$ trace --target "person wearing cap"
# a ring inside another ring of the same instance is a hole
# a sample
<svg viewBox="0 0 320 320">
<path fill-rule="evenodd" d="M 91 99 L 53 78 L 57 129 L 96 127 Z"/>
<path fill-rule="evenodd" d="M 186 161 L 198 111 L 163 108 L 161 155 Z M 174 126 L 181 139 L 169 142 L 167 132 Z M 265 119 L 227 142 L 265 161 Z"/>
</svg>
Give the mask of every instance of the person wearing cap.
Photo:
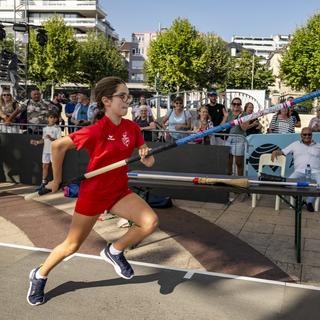
<svg viewBox="0 0 320 320">
<path fill-rule="evenodd" d="M 311 132 L 320 132 L 320 106 L 317 106 L 316 111 L 316 117 L 312 118 L 309 123 L 308 127 L 313 131 Z"/>
<path fill-rule="evenodd" d="M 218 126 L 226 122 L 226 121 L 228 114 L 226 109 L 224 105 L 217 103 L 217 99 L 218 93 L 214 91 L 209 91 L 207 94 L 208 97 L 210 102 L 204 106 L 208 107 L 207 108 L 212 122 L 214 127 Z M 224 136 L 218 135 L 216 135 L 215 144 L 220 145 L 224 145 Z"/>
</svg>

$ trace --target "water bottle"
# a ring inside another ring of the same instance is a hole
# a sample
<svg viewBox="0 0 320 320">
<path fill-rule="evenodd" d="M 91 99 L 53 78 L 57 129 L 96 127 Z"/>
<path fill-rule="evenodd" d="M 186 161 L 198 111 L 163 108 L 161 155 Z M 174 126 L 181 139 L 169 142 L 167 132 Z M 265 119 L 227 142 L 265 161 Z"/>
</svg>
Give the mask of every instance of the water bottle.
<svg viewBox="0 0 320 320">
<path fill-rule="evenodd" d="M 305 176 L 307 181 L 310 181 L 311 179 L 311 169 L 310 164 L 307 164 L 305 171 Z"/>
</svg>

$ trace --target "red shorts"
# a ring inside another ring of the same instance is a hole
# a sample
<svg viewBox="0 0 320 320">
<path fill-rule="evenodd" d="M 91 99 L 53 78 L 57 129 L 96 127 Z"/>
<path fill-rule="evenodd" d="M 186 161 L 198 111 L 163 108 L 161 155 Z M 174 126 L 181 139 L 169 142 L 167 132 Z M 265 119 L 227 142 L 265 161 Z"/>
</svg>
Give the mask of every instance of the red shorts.
<svg viewBox="0 0 320 320">
<path fill-rule="evenodd" d="M 132 192 L 129 188 L 122 193 L 120 193 L 113 195 L 108 195 L 107 199 L 100 200 L 102 199 L 93 200 L 85 198 L 85 196 L 81 197 L 78 198 L 76 203 L 75 210 L 77 213 L 88 216 L 93 216 L 101 214 L 106 210 L 110 210 L 119 200 L 132 193 Z"/>
</svg>

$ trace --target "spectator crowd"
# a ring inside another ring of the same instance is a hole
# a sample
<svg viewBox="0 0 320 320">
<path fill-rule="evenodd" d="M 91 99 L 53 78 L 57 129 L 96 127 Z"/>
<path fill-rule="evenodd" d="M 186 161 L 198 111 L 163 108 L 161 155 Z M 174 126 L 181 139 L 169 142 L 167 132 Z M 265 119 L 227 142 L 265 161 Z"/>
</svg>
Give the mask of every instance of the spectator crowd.
<svg viewBox="0 0 320 320">
<path fill-rule="evenodd" d="M 85 91 L 71 93 L 67 99 L 63 93 L 54 93 L 51 101 L 43 100 L 39 88 L 33 88 L 30 93 L 30 98 L 20 103 L 16 102 L 9 89 L 3 89 L 0 98 L 0 131 L 11 133 L 25 133 L 42 135 L 42 139 L 32 142 L 33 144 L 44 143 L 46 152 L 48 153 L 50 142 L 62 135 L 71 133 L 85 126 L 91 125 L 96 119 L 98 109 L 96 103 L 91 101 L 89 96 Z M 143 95 L 139 97 L 138 103 L 133 105 L 131 111 L 132 120 L 138 124 L 146 141 L 158 141 L 173 142 L 191 133 L 199 132 L 216 127 L 254 112 L 254 103 L 248 102 L 242 108 L 242 101 L 240 97 L 234 97 L 231 101 L 229 108 L 222 104 L 218 103 L 218 93 L 214 91 L 207 92 L 208 103 L 199 107 L 195 118 L 185 107 L 183 97 L 177 96 L 173 101 L 172 106 L 161 119 L 157 119 L 153 116 L 152 107 Z M 197 139 L 192 143 L 230 146 L 229 150 L 228 174 L 232 174 L 235 168 L 238 175 L 244 175 L 244 169 L 246 136 L 262 133 L 262 124 L 256 119 L 227 130 L 223 130 L 203 138 Z M 288 133 L 294 133 L 296 128 L 301 126 L 301 120 L 297 111 L 291 107 L 286 109 L 282 109 L 273 116 L 267 132 L 279 134 Z M 320 106 L 316 110 L 316 116 L 311 119 L 308 127 L 311 132 L 320 132 Z M 43 183 L 47 178 L 48 165 L 51 157 L 47 155 L 43 160 L 44 171 L 43 176 Z M 294 97 L 290 97 L 286 100 L 290 101 Z"/>
</svg>

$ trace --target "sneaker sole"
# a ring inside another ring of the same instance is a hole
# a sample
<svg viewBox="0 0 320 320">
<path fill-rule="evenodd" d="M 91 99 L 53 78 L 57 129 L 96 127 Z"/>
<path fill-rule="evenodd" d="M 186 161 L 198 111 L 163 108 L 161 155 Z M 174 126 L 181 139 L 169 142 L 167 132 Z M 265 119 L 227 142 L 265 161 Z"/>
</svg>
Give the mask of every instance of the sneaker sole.
<svg viewBox="0 0 320 320">
<path fill-rule="evenodd" d="M 34 306 L 43 304 L 45 301 L 45 297 L 42 302 L 32 303 L 30 302 L 28 298 L 31 292 L 32 284 L 31 280 L 34 272 L 36 268 L 32 270 L 31 271 L 29 275 L 29 282 L 30 282 L 28 291 L 27 296 L 27 301 L 29 305 Z"/>
<path fill-rule="evenodd" d="M 106 255 L 104 251 L 105 251 L 104 249 L 100 252 L 100 256 L 107 262 L 113 266 L 116 273 L 121 277 L 128 280 L 132 279 L 134 275 L 130 276 L 132 277 L 127 277 L 122 274 L 121 271 L 120 267 L 116 264 Z"/>
</svg>

